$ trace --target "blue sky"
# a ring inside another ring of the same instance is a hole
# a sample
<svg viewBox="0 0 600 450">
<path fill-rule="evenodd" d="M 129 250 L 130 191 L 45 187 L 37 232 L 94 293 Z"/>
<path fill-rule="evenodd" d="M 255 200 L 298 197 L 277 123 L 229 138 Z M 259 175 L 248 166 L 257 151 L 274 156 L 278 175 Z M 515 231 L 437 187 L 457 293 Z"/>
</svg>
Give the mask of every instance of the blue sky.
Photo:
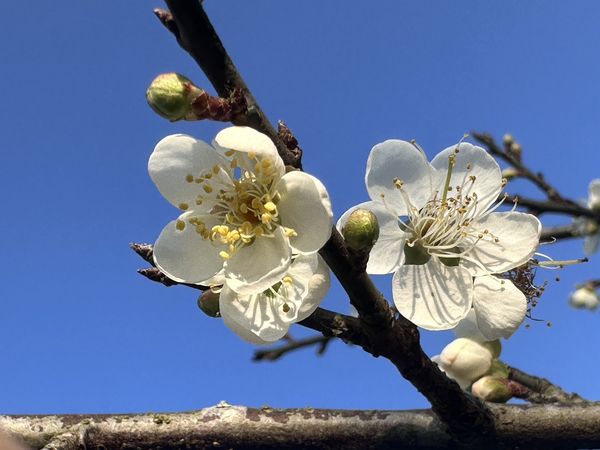
<svg viewBox="0 0 600 450">
<path fill-rule="evenodd" d="M 0 31 L 0 53 L 3 57 L 1 126 L 3 139 L 0 185 L 3 195 L 0 273 L 0 413 L 177 411 L 195 409 L 225 401 L 256 406 L 402 409 L 428 406 L 421 396 L 386 362 L 336 341 L 322 358 L 309 349 L 272 364 L 251 363 L 253 347 L 234 336 L 217 320 L 208 318 L 196 309 L 196 292 L 180 287 L 166 288 L 146 281 L 135 272 L 144 263 L 127 248 L 130 241 L 152 241 L 177 212 L 160 196 L 147 175 L 147 159 L 157 141 L 168 134 L 185 132 L 210 142 L 222 123 L 166 123 L 148 109 L 143 95 L 148 84 L 160 72 L 179 71 L 206 88 L 206 78 L 151 14 L 156 3 L 108 0 L 100 2 L 12 2 L 3 6 L 4 23 Z M 271 120 L 285 119 L 305 149 L 304 168 L 327 184 L 337 216 L 367 197 L 363 181 L 366 158 L 372 146 L 388 138 L 417 139 L 431 157 L 472 129 L 514 134 L 524 147 L 525 159 L 570 197 L 585 198 L 589 181 L 600 176 L 597 132 L 600 115 L 600 29 L 597 25 L 600 4 L 592 1 L 560 2 L 397 1 L 365 2 L 254 2 L 206 0 L 206 7 L 234 60 Z M 551 281 L 535 315 L 553 323 L 533 322 L 505 344 L 504 359 L 520 368 L 543 375 L 590 398 L 600 398 L 600 386 L 582 374 L 595 373 L 599 363 L 589 356 L 600 336 L 598 313 L 571 310 L 566 303 L 574 283 L 598 276 L 598 257 L 587 264 L 558 272 L 540 271 L 538 281 Z M 582 257 L 581 241 L 544 247 L 544 251 L 557 259 Z M 452 333 L 422 332 L 424 348 L 433 355 L 452 339 Z M 333 287 L 324 306 L 345 312 L 349 304 L 338 286 Z M 390 277 L 377 277 L 378 286 L 389 295 Z M 566 219 L 548 217 L 547 223 L 566 223 Z M 292 330 L 295 337 L 309 334 L 299 327 Z M 520 183 L 521 192 L 538 193 Z"/>
</svg>

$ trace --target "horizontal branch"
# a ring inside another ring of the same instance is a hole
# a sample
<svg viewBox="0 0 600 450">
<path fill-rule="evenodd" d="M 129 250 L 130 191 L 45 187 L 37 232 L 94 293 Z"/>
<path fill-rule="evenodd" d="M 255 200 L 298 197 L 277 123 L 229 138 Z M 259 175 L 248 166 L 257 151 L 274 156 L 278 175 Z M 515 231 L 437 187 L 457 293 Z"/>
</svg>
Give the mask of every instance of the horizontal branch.
<svg viewBox="0 0 600 450">
<path fill-rule="evenodd" d="M 413 449 L 456 448 L 454 441 L 446 434 L 444 426 L 431 410 L 395 411 L 378 411 L 346 410 L 249 408 L 222 403 L 216 406 L 189 413 L 125 415 L 6 416 L 0 416 L 0 428 L 31 449 L 52 448 L 59 450 L 78 450 L 82 448 L 128 448 L 173 450 L 194 448 L 277 449 L 389 449 L 409 448 Z M 494 448 L 557 449 L 600 448 L 600 404 L 583 405 L 563 406 L 546 405 L 542 406 L 489 405 L 496 423 Z"/>
<path fill-rule="evenodd" d="M 568 393 L 559 386 L 554 384 L 547 379 L 529 374 L 515 367 L 508 366 L 508 378 L 519 383 L 529 389 L 531 392 L 522 398 L 533 403 L 545 404 L 550 403 L 559 403 L 565 405 L 587 403 L 591 403 L 576 393 Z"/>
</svg>

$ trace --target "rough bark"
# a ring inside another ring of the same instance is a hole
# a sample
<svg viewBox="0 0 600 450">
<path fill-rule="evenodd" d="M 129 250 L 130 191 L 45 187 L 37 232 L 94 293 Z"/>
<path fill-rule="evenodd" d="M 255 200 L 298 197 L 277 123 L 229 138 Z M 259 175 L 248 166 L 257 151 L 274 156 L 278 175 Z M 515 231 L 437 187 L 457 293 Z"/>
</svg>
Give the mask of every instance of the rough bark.
<svg viewBox="0 0 600 450">
<path fill-rule="evenodd" d="M 31 449 L 73 450 L 82 448 L 91 449 L 207 449 L 220 448 L 241 450 L 258 449 L 403 449 L 458 448 L 434 413 L 429 410 L 397 411 L 359 411 L 343 410 L 250 408 L 223 404 L 190 413 L 126 415 L 4 416 L 0 416 L 0 427 Z M 506 406 L 490 405 L 496 424 L 496 439 L 488 448 L 555 449 L 596 448 L 600 447 L 600 404 L 570 406 Z"/>
</svg>

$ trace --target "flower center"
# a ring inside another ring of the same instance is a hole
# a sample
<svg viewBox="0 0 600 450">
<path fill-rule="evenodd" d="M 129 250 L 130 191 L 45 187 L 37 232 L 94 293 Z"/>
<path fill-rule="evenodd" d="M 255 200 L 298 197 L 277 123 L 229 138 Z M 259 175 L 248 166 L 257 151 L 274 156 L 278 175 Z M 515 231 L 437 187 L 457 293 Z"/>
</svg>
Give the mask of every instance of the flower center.
<svg viewBox="0 0 600 450">
<path fill-rule="evenodd" d="M 448 167 L 441 198 L 438 191 L 420 210 L 412 204 L 407 194 L 403 189 L 403 181 L 394 178 L 393 183 L 400 192 L 408 210 L 408 217 L 400 221 L 400 226 L 407 235 L 404 251 L 406 264 L 418 265 L 427 263 L 432 256 L 438 257 L 442 263 L 448 266 L 455 266 L 459 264 L 461 258 L 470 259 L 468 254 L 481 239 L 493 240 L 496 244 L 500 240 L 486 229 L 482 230 L 478 229 L 476 220 L 483 217 L 493 211 L 502 203 L 504 198 L 488 211 L 481 211 L 477 193 L 472 191 L 477 180 L 475 175 L 469 175 L 472 166 L 467 165 L 467 169 L 460 185 L 451 186 L 452 171 L 455 165 L 457 149 L 454 154 L 449 156 Z"/>
<path fill-rule="evenodd" d="M 189 218 L 189 223 L 196 227 L 196 231 L 204 238 L 226 246 L 226 250 L 220 251 L 220 255 L 225 261 L 235 254 L 239 248 L 252 244 L 257 237 L 272 237 L 276 227 L 281 226 L 277 205 L 281 197 L 276 188 L 277 171 L 270 158 L 263 158 L 252 152 L 246 153 L 230 150 L 224 154 L 231 160 L 228 168 L 217 164 L 197 177 L 188 174 L 185 181 L 198 183 L 203 192 L 196 197 L 196 205 L 208 204 L 212 206 L 209 214 L 218 218 L 220 223 L 208 229 L 200 217 Z M 288 238 L 297 235 L 293 229 L 283 227 Z"/>
</svg>

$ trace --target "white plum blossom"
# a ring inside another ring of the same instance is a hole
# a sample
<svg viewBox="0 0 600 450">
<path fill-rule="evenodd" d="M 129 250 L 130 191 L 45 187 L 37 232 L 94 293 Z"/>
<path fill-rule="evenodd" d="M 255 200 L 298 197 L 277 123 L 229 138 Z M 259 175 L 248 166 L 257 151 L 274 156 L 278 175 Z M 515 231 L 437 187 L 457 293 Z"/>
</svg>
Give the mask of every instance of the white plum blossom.
<svg viewBox="0 0 600 450">
<path fill-rule="evenodd" d="M 535 216 L 515 211 L 495 212 L 502 201 L 497 201 L 504 185 L 498 163 L 482 148 L 463 142 L 443 150 L 429 164 L 424 153 L 416 144 L 399 140 L 389 140 L 374 146 L 368 158 L 365 182 L 371 201 L 360 204 L 346 212 L 337 224 L 340 229 L 351 212 L 357 208 L 368 208 L 377 215 L 381 233 L 370 254 L 367 271 L 373 274 L 393 273 L 393 300 L 400 313 L 419 326 L 431 330 L 443 330 L 455 327 L 473 308 L 479 327 L 488 340 L 510 336 L 523 320 L 526 312 L 526 298 L 510 281 L 493 276 L 524 264 L 532 257 L 539 243 L 541 224 Z"/>
<path fill-rule="evenodd" d="M 584 240 L 584 252 L 586 256 L 590 256 L 598 251 L 600 244 L 600 228 L 599 224 L 592 220 L 585 220 L 583 223 L 584 232 L 587 234 Z M 588 208 L 597 213 L 600 213 L 600 179 L 594 179 L 589 186 L 589 193 L 587 203 Z"/>
<path fill-rule="evenodd" d="M 570 303 L 574 308 L 583 309 L 596 310 L 600 302 L 600 297 L 594 288 L 590 286 L 584 286 L 577 289 L 571 294 L 570 299 Z"/>
<path fill-rule="evenodd" d="M 318 251 L 330 236 L 332 221 L 331 205 L 327 191 L 318 179 L 303 172 L 286 170 L 273 142 L 265 135 L 247 127 L 230 127 L 218 133 L 212 145 L 183 134 L 167 136 L 158 143 L 149 159 L 149 173 L 161 194 L 184 213 L 164 228 L 154 246 L 154 256 L 157 267 L 175 281 L 207 285 L 213 276 L 223 270 L 223 276 L 231 288 L 242 294 L 261 292 L 278 282 L 289 269 L 293 254 L 308 254 Z"/>
<path fill-rule="evenodd" d="M 431 358 L 446 375 L 457 382 L 463 390 L 490 370 L 494 356 L 491 346 L 466 338 L 458 338 L 453 341 L 444 348 L 440 355 L 436 355 Z"/>
<path fill-rule="evenodd" d="M 256 344 L 266 344 L 282 338 L 287 332 L 291 324 L 301 321 L 310 315 L 318 306 L 329 289 L 330 281 L 328 268 L 322 259 L 316 254 L 296 256 L 285 275 L 275 284 L 262 292 L 244 295 L 234 291 L 230 285 L 225 284 L 219 295 L 219 307 L 220 313 L 226 325 L 243 339 Z"/>
</svg>

